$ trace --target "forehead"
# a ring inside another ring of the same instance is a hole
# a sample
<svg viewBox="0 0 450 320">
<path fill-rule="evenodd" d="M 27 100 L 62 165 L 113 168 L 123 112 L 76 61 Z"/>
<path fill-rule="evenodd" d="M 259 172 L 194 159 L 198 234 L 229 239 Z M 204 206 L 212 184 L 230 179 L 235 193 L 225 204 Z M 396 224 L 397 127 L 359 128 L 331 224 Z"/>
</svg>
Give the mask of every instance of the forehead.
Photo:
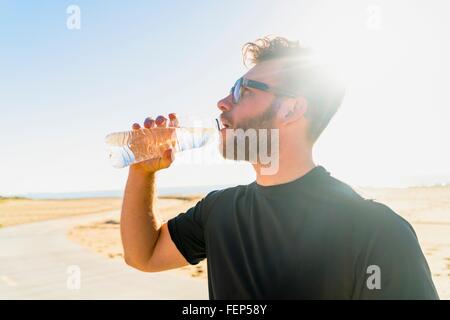
<svg viewBox="0 0 450 320">
<path fill-rule="evenodd" d="M 270 60 L 259 63 L 250 69 L 244 76 L 246 78 L 258 81 L 263 82 L 270 85 L 277 85 L 279 81 L 280 70 L 282 69 L 283 63 L 282 61 L 274 59 L 275 60 Z"/>
</svg>

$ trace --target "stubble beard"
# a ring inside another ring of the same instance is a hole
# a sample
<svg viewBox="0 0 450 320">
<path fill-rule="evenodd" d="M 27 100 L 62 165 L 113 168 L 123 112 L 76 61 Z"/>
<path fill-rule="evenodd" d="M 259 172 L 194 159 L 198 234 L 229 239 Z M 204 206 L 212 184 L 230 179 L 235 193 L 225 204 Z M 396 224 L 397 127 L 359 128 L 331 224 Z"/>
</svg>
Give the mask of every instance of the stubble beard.
<svg viewBox="0 0 450 320">
<path fill-rule="evenodd" d="M 220 152 L 223 158 L 236 161 L 245 161 L 253 163 L 260 163 L 262 154 L 269 154 L 274 157 L 278 150 L 278 130 L 275 125 L 275 117 L 279 108 L 279 100 L 275 97 L 269 107 L 262 114 L 255 118 L 245 119 L 231 128 L 228 128 L 221 132 L 220 147 Z"/>
</svg>

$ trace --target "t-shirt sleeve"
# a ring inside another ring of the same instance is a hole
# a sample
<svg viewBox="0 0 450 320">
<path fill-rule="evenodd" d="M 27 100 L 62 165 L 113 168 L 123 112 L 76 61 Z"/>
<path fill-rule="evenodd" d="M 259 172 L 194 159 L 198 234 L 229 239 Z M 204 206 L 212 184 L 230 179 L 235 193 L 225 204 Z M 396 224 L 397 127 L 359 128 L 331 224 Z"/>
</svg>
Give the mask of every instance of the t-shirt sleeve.
<svg viewBox="0 0 450 320">
<path fill-rule="evenodd" d="M 171 238 L 180 252 L 190 264 L 197 264 L 206 257 L 206 252 L 204 230 L 211 206 L 207 204 L 211 203 L 210 195 L 214 192 L 211 192 L 193 207 L 173 218 L 168 221 L 168 227 Z"/>
<path fill-rule="evenodd" d="M 361 255 L 362 259 L 358 264 L 359 274 L 356 282 L 355 299 L 399 299 L 418 300 L 439 299 L 437 292 L 433 283 L 429 267 L 420 247 L 416 234 L 410 224 L 385 206 L 381 205 L 384 211 L 379 213 L 379 217 L 373 221 L 374 225 L 371 236 Z"/>
</svg>

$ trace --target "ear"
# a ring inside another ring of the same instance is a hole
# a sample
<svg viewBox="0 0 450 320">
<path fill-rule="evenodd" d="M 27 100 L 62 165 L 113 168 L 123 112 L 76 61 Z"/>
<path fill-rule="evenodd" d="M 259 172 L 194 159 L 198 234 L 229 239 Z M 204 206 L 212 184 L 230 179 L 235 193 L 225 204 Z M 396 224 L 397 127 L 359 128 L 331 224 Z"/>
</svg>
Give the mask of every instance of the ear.
<svg viewBox="0 0 450 320">
<path fill-rule="evenodd" d="M 278 113 L 279 120 L 282 125 L 287 125 L 291 123 L 295 122 L 302 118 L 306 112 L 308 107 L 306 99 L 302 97 L 286 99 L 281 103 Z"/>
</svg>

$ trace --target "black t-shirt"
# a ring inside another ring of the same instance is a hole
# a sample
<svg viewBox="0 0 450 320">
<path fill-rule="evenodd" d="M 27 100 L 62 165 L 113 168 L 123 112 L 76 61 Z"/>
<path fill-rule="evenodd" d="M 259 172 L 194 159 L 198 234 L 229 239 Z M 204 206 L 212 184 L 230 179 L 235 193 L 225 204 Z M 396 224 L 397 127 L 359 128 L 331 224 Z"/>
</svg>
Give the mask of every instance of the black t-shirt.
<svg viewBox="0 0 450 320">
<path fill-rule="evenodd" d="M 318 166 L 294 181 L 274 186 L 261 186 L 255 182 L 212 192 L 187 211 L 170 220 L 168 226 L 172 240 L 189 263 L 196 264 L 207 257 L 209 295 L 211 299 L 438 299 L 428 266 L 420 247 L 415 233 L 410 224 L 385 205 L 363 198 L 347 185 L 334 178 L 322 167 Z"/>
</svg>

